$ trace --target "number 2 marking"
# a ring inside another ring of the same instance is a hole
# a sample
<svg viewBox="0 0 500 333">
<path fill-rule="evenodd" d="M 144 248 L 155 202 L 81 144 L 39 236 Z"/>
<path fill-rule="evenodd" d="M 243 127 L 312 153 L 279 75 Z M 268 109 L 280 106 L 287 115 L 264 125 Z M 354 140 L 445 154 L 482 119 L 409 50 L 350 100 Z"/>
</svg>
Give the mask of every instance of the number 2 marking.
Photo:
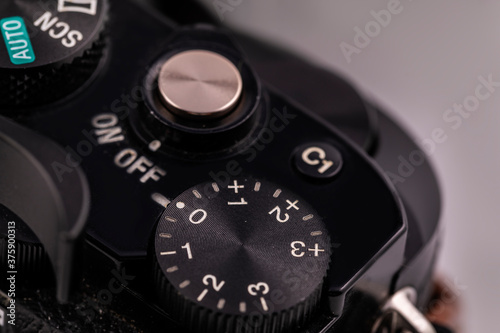
<svg viewBox="0 0 500 333">
<path fill-rule="evenodd" d="M 276 220 L 281 223 L 284 223 L 288 221 L 289 220 L 289 216 L 286 212 L 284 215 L 284 218 L 281 217 L 281 210 L 279 206 L 276 206 L 275 208 L 271 210 L 268 214 L 271 215 L 276 212 Z"/>
<path fill-rule="evenodd" d="M 212 281 L 212 286 L 214 290 L 218 292 L 221 290 L 225 283 L 225 281 L 221 281 L 218 285 L 217 283 L 217 279 L 214 275 L 208 274 L 210 275 L 206 275 L 203 279 L 203 283 L 207 286 L 211 285 L 210 284 L 210 281 Z"/>
<path fill-rule="evenodd" d="M 206 274 L 202 280 L 204 285 L 209 286 L 211 281 L 212 282 L 212 286 L 215 291 L 218 292 L 221 290 L 225 283 L 225 281 L 221 281 L 220 283 L 217 283 L 217 279 L 214 275 L 208 274 L 207 276 Z M 197 298 L 197 301 L 200 302 L 202 301 L 208 292 L 208 289 L 205 288 Z M 219 300 L 219 304 L 221 304 L 221 309 L 224 305 L 224 302 L 220 301 Z"/>
</svg>

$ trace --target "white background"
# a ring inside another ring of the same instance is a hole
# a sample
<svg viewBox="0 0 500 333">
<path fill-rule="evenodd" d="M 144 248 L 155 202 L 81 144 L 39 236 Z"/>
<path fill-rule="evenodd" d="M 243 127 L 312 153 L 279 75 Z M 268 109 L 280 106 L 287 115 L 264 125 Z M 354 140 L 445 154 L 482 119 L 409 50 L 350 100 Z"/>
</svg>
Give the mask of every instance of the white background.
<svg viewBox="0 0 500 333">
<path fill-rule="evenodd" d="M 225 22 L 285 46 L 348 77 L 368 96 L 382 105 L 408 128 L 418 140 L 429 138 L 434 128 L 444 128 L 449 139 L 438 146 L 436 153 L 431 156 L 441 181 L 444 202 L 443 219 L 447 227 L 444 247 L 439 264 L 439 271 L 464 285 L 462 319 L 466 333 L 499 332 L 500 266 L 500 225 L 498 216 L 500 212 L 500 88 L 454 131 L 443 119 L 443 112 L 475 92 L 479 76 L 488 77 L 491 73 L 495 81 L 500 82 L 500 0 L 401 0 L 402 12 L 392 17 L 392 21 L 357 55 L 353 55 L 351 64 L 347 62 L 340 49 L 340 42 L 354 43 L 354 27 L 364 28 L 373 18 L 370 12 L 386 9 L 390 0 L 352 1 L 308 0 L 219 0 L 235 4 L 233 10 L 225 13 Z M 213 9 L 213 0 L 206 0 L 208 6 Z"/>
</svg>

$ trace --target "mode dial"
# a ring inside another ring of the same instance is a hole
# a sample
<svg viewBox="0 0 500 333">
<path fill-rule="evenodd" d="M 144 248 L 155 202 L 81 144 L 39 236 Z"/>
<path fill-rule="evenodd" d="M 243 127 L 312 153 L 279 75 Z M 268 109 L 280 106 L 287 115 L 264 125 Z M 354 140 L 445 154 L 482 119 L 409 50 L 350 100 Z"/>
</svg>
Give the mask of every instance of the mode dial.
<svg viewBox="0 0 500 333">
<path fill-rule="evenodd" d="M 155 276 L 158 297 L 166 310 L 183 321 L 189 330 L 200 332 L 289 332 L 309 319 L 317 307 L 321 296 L 323 281 L 329 266 L 331 251 L 330 238 L 318 213 L 304 200 L 286 189 L 266 181 L 240 178 L 233 180 L 227 185 L 212 183 L 202 184 L 186 191 L 168 205 L 158 225 L 155 236 Z"/>
<path fill-rule="evenodd" d="M 102 36 L 107 9 L 107 0 L 50 0 L 42 1 L 20 0 L 5 0 L 0 3 L 0 107 L 11 108 L 45 104 L 61 98 L 69 94 L 85 83 L 95 71 L 103 54 L 104 44 Z"/>
</svg>

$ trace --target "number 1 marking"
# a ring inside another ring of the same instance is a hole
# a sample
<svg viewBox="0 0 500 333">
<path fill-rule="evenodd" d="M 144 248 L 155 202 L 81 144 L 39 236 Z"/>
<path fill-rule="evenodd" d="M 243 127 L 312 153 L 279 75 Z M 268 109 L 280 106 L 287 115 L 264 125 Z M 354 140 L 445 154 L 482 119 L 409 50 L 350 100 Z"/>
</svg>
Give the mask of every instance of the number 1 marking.
<svg viewBox="0 0 500 333">
<path fill-rule="evenodd" d="M 228 202 L 228 205 L 246 205 L 249 203 L 245 201 L 243 197 L 241 200 L 242 201 L 236 202 Z"/>
<path fill-rule="evenodd" d="M 191 250 L 190 245 L 190 243 L 189 242 L 187 243 L 183 246 L 182 245 L 182 249 L 186 249 L 188 257 L 188 259 L 192 259 L 192 257 L 193 259 Z"/>
</svg>

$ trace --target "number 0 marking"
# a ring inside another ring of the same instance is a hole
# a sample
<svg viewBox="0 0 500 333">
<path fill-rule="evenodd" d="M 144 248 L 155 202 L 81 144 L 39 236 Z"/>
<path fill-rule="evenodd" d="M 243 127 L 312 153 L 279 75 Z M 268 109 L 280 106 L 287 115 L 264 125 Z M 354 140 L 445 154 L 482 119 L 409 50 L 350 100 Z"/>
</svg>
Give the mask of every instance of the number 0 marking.
<svg viewBox="0 0 500 333">
<path fill-rule="evenodd" d="M 201 209 L 197 209 L 191 213 L 189 217 L 189 221 L 194 224 L 199 224 L 203 222 L 207 217 L 207 213 L 205 210 Z M 195 220 L 195 215 L 199 214 L 197 213 L 201 213 L 201 218 Z"/>
</svg>

